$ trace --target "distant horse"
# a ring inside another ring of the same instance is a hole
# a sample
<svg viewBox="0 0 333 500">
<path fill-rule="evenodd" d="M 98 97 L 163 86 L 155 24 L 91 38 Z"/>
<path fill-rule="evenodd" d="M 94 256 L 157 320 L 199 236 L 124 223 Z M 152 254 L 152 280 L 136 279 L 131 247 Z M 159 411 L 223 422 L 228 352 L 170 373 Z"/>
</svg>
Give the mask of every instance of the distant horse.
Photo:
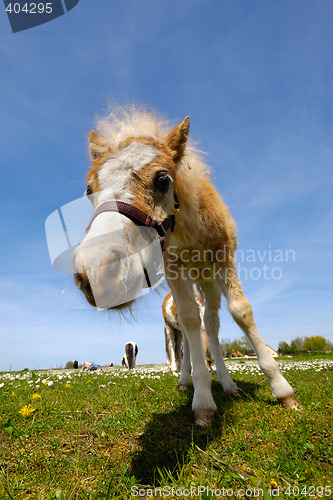
<svg viewBox="0 0 333 500">
<path fill-rule="evenodd" d="M 84 370 L 91 371 L 98 371 L 96 370 L 102 371 L 102 367 L 99 365 L 95 364 L 91 362 L 84 362 L 82 365 L 81 371 L 86 371 Z"/>
<path fill-rule="evenodd" d="M 190 373 L 191 369 L 189 346 L 187 340 L 186 335 L 183 336 L 181 327 L 178 320 L 178 312 L 173 298 L 171 293 L 168 293 L 165 298 L 162 305 L 162 310 L 164 321 L 165 345 L 167 357 L 167 364 L 173 372 L 179 371 L 182 365 L 182 371 L 188 370 Z M 209 341 L 208 337 L 203 324 L 202 323 L 201 334 L 202 346 L 204 351 L 207 367 L 210 372 L 212 368 L 211 364 L 212 364 Z M 195 289 L 194 295 L 199 307 L 200 315 L 203 320 L 204 308 L 201 296 Z M 188 385 L 182 385 L 180 389 L 186 389 Z M 183 356 L 181 356 L 181 349 L 183 346 Z"/>
<path fill-rule="evenodd" d="M 91 362 L 83 362 L 82 365 L 81 370 L 82 372 L 86 370 L 88 370 L 88 368 L 89 368 L 94 364 Z"/>
<path fill-rule="evenodd" d="M 136 365 L 136 359 L 138 352 L 138 347 L 136 343 L 132 341 L 125 344 L 125 355 L 122 360 L 122 366 L 123 366 L 129 369 L 134 369 Z"/>
<path fill-rule="evenodd" d="M 179 320 L 188 340 L 193 368 L 192 377 L 194 392 L 192 406 L 197 424 L 204 425 L 211 421 L 217 409 L 211 391 L 211 376 L 207 369 L 201 342 L 201 318 L 193 290 L 193 283 L 199 283 L 205 300 L 204 321 L 217 371 L 217 377 L 226 393 L 238 396 L 238 386 L 233 382 L 224 363 L 218 339 L 221 293 L 225 295 L 231 315 L 253 344 L 261 368 L 268 380 L 274 397 L 286 408 L 295 408 L 299 405 L 292 388 L 280 372 L 276 362 L 268 351 L 257 329 L 250 304 L 245 297 L 236 273 L 235 256 L 237 241 L 235 224 L 225 204 L 211 183 L 208 168 L 198 151 L 188 139 L 190 122 L 188 116 L 172 130 L 160 117 L 141 108 L 132 107 L 127 109 L 119 109 L 97 123 L 98 132 L 90 131 L 89 142 L 92 165 L 87 175 L 87 194 L 96 209 L 84 239 L 74 252 L 73 261 L 75 281 L 90 304 L 104 308 L 128 307 L 139 294 L 139 290 L 150 285 L 147 279 L 147 268 L 151 255 L 145 255 L 144 266 L 136 250 L 147 243 L 147 236 L 140 231 L 144 226 L 159 236 L 163 249 L 164 271 L 178 310 Z M 184 370 L 180 377 L 179 385 L 190 385 L 190 373 Z M 117 231 L 116 241 L 111 235 Z"/>
</svg>

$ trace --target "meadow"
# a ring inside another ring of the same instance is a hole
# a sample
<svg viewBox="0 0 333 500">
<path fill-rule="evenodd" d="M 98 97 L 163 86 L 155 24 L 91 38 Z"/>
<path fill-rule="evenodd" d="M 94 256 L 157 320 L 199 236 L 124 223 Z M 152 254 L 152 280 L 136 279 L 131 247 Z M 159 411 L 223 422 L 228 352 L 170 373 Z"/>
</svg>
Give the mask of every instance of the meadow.
<svg viewBox="0 0 333 500">
<path fill-rule="evenodd" d="M 241 390 L 241 397 L 237 399 L 225 395 L 213 374 L 213 394 L 218 407 L 218 413 L 213 423 L 207 429 L 194 426 L 191 408 L 192 390 L 187 393 L 178 390 L 176 377 L 164 366 L 142 366 L 130 372 L 122 368 L 105 369 L 101 372 L 81 373 L 77 370 L 28 371 L 0 373 L 0 430 L 1 440 L 0 463 L 0 499 L 44 499 L 48 500 L 157 498 L 166 499 L 197 498 L 263 498 L 316 499 L 333 497 L 332 409 L 333 379 L 333 356 L 278 359 L 282 371 L 296 391 L 303 408 L 298 411 L 286 411 L 272 398 L 269 387 L 255 360 L 226 360 L 228 368 Z"/>
</svg>

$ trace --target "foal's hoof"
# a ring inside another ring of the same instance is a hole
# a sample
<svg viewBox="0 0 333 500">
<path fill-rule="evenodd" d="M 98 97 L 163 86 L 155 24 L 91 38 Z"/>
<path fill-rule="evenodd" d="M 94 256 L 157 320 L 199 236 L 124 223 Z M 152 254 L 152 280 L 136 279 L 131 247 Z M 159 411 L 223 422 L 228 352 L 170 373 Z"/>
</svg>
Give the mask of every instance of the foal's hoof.
<svg viewBox="0 0 333 500">
<path fill-rule="evenodd" d="M 302 408 L 301 404 L 300 403 L 293 394 L 284 398 L 278 398 L 278 400 L 283 407 L 283 408 L 288 409 L 293 409 L 298 410 Z"/>
<path fill-rule="evenodd" d="M 189 390 L 190 386 L 190 384 L 186 382 L 182 382 L 180 383 L 179 384 L 179 388 L 181 391 L 185 391 Z"/>
<path fill-rule="evenodd" d="M 208 410 L 203 409 L 199 409 L 194 411 L 195 419 L 195 423 L 200 426 L 205 426 L 212 422 L 216 412 L 215 411 L 210 409 Z"/>
<path fill-rule="evenodd" d="M 239 398 L 240 396 L 240 394 L 238 388 L 233 388 L 233 389 L 226 391 L 226 394 L 230 395 L 236 398 Z"/>
</svg>

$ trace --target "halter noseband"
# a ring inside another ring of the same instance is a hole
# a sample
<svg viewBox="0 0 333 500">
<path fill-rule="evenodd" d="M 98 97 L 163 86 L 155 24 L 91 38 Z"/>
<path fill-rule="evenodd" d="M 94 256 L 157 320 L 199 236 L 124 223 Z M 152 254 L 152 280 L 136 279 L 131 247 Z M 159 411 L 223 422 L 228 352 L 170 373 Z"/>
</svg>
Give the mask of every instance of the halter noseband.
<svg viewBox="0 0 333 500">
<path fill-rule="evenodd" d="M 96 209 L 91 220 L 86 229 L 87 233 L 90 229 L 92 224 L 96 217 L 102 213 L 109 212 L 117 212 L 125 216 L 135 223 L 136 225 L 149 227 L 156 230 L 159 236 L 159 241 L 163 251 L 165 237 L 166 233 L 169 229 L 173 232 L 175 225 L 175 215 L 173 214 L 166 217 L 163 221 L 159 222 L 141 210 L 125 202 L 117 200 L 110 200 L 99 205 Z M 179 209 L 179 202 L 175 193 L 175 208 Z"/>
</svg>

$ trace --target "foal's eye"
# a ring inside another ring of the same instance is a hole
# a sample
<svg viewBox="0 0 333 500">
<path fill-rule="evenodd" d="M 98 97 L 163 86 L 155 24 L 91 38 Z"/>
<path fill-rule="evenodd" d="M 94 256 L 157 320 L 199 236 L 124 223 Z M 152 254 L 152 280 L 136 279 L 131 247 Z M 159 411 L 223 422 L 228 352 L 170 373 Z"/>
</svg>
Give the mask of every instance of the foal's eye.
<svg viewBox="0 0 333 500">
<path fill-rule="evenodd" d="M 85 192 L 85 195 L 88 196 L 92 195 L 93 191 L 92 193 L 92 190 L 90 186 L 87 186 L 87 188 Z"/>
<path fill-rule="evenodd" d="M 160 173 L 159 175 L 158 173 L 154 180 L 154 185 L 155 189 L 165 194 L 169 189 L 171 184 L 171 180 L 169 176 L 165 173 Z"/>
</svg>

